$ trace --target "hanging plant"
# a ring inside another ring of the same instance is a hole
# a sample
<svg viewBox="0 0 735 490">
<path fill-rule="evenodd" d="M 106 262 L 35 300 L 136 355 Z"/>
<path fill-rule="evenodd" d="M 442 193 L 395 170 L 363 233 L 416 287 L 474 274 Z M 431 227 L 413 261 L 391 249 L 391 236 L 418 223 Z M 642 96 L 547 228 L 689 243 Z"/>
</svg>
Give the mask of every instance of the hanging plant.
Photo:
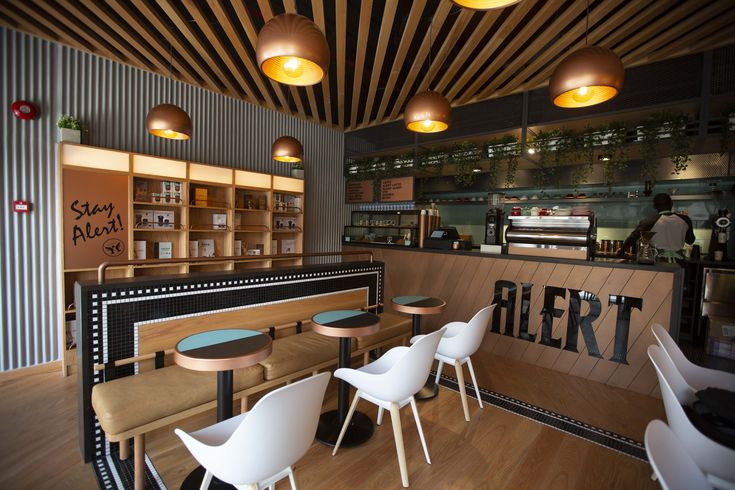
<svg viewBox="0 0 735 490">
<path fill-rule="evenodd" d="M 438 148 L 434 147 L 427 151 L 417 155 L 417 161 L 418 165 L 417 168 L 424 172 L 441 176 L 444 163 L 447 157 L 446 152 Z"/>
<path fill-rule="evenodd" d="M 519 160 L 520 154 L 520 147 L 516 139 L 516 146 L 514 150 L 508 153 L 506 157 L 506 176 L 504 184 L 506 188 L 510 188 L 514 186 L 515 182 L 515 177 L 518 167 Z"/>
<path fill-rule="evenodd" d="M 479 161 L 481 157 L 481 148 L 477 144 L 470 142 L 466 142 L 460 144 L 452 150 L 449 156 L 449 163 L 456 165 L 454 180 L 456 184 L 462 187 L 469 187 L 475 182 L 476 174 L 473 170 L 475 163 Z"/>
<path fill-rule="evenodd" d="M 514 181 L 517 164 L 517 157 L 514 163 L 511 162 L 512 156 L 517 152 L 518 140 L 514 135 L 504 135 L 503 137 L 496 139 L 490 141 L 487 146 L 487 152 L 490 163 L 488 175 L 488 190 L 492 191 L 498 188 L 498 184 L 497 179 L 500 168 L 505 162 L 507 165 L 507 170 L 505 182 L 505 187 L 509 187 Z"/>
<path fill-rule="evenodd" d="M 572 172 L 571 177 L 573 189 L 576 192 L 581 184 L 587 183 L 594 170 L 594 153 L 595 147 L 599 139 L 599 133 L 588 126 L 583 134 L 577 135 L 574 139 L 572 151 L 570 157 L 571 161 L 578 164 Z"/>
<path fill-rule="evenodd" d="M 548 187 L 559 163 L 559 157 L 555 154 L 561 138 L 561 130 L 554 129 L 549 131 L 542 131 L 538 133 L 532 141 L 531 146 L 535 149 L 538 156 L 537 169 L 534 175 L 534 181 L 536 186 L 542 190 Z"/>
<path fill-rule="evenodd" d="M 641 168 L 641 180 L 648 180 L 655 184 L 657 171 L 659 166 L 658 149 L 659 138 L 661 131 L 661 119 L 657 115 L 653 115 L 644 121 L 638 129 L 639 138 L 641 143 L 640 152 L 642 161 Z"/>
<path fill-rule="evenodd" d="M 609 159 L 604 161 L 603 172 L 605 182 L 608 188 L 608 192 L 612 191 L 612 186 L 616 174 L 626 169 L 628 165 L 626 140 L 627 134 L 627 130 L 623 122 L 613 122 L 608 125 L 604 131 L 607 137 L 607 143 L 604 148 Z"/>
<path fill-rule="evenodd" d="M 723 118 L 721 128 L 721 143 L 720 154 L 723 155 L 728 152 L 732 151 L 733 133 L 735 130 L 735 119 L 735 105 L 729 105 L 723 110 L 722 114 Z"/>
<path fill-rule="evenodd" d="M 662 132 L 670 134 L 671 140 L 669 150 L 669 157 L 673 164 L 673 168 L 672 175 L 679 175 L 687 170 L 689 160 L 690 144 L 686 132 L 686 128 L 688 121 L 688 116 L 684 113 L 677 113 L 673 114 L 667 112 L 660 115 L 662 122 Z"/>
</svg>

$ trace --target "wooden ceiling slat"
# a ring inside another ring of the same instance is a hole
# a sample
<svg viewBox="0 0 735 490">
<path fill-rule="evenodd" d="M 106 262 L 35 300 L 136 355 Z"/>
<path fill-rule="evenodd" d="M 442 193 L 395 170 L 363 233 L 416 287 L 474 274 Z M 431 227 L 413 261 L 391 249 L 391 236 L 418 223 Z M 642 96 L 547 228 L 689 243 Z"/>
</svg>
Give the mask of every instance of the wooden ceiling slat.
<svg viewBox="0 0 735 490">
<path fill-rule="evenodd" d="M 434 29 L 433 22 L 430 26 L 430 35 L 433 37 L 431 51 L 433 51 L 431 58 L 432 58 L 427 74 L 421 80 L 418 89 L 419 92 L 427 90 L 431 87 L 431 82 L 435 77 L 440 68 L 441 68 L 452 49 L 457 45 L 460 37 L 469 26 L 470 22 L 476 11 L 469 9 L 460 9 L 458 15 L 449 32 L 443 40 L 438 39 L 439 29 Z M 438 51 L 433 45 L 441 41 Z M 486 20 L 488 11 L 480 14 Z M 478 29 L 483 29 L 479 25 Z M 477 32 L 477 28 L 473 32 Z"/>
<path fill-rule="evenodd" d="M 406 56 L 426 6 L 426 0 L 416 0 L 412 2 L 411 10 L 395 56 L 387 83 L 382 96 L 376 118 L 372 122 L 382 121 L 389 101 L 402 67 L 406 60 Z"/>
<path fill-rule="evenodd" d="M 258 69 L 239 37 L 230 19 L 224 10 L 220 1 L 217 1 L 208 3 L 229 41 L 233 46 L 240 59 L 232 59 L 232 63 L 237 65 L 242 62 L 254 81 L 256 86 L 265 102 L 266 106 L 274 110 L 278 110 L 277 106 L 270 93 L 267 89 L 263 81 L 263 76 Z"/>
<path fill-rule="evenodd" d="M 373 0 L 365 0 L 360 2 L 360 10 L 358 34 L 355 62 L 355 72 L 351 97 L 351 118 L 349 128 L 354 129 L 356 125 L 359 101 L 360 101 L 361 87 L 365 62 L 365 57 L 370 27 L 370 21 L 373 5 Z"/>
<path fill-rule="evenodd" d="M 188 19 L 184 19 L 176 7 L 181 3 L 177 0 L 155 0 L 168 19 L 159 18 L 158 13 L 148 6 L 146 0 L 132 0 L 137 8 L 146 14 L 149 21 L 155 19 L 163 25 L 157 28 L 174 47 L 177 53 L 181 54 L 188 53 L 190 58 L 196 62 L 205 74 L 208 68 L 212 70 L 221 83 L 226 87 L 232 96 L 240 96 L 245 90 L 234 83 L 230 79 L 210 53 L 201 42 Z M 188 47 L 180 41 L 172 27 L 180 31 L 196 53 L 189 53 Z M 173 26 L 164 24 L 167 19 Z M 246 92 L 251 101 L 253 97 Z M 204 63 L 198 60 L 200 56 Z M 186 59 L 190 64 L 193 62 Z"/>
<path fill-rule="evenodd" d="M 325 112 L 326 126 L 333 127 L 332 116 L 332 110 L 330 88 L 329 71 L 327 71 L 321 83 L 322 85 L 323 103 Z M 315 22 L 325 35 L 327 34 L 324 10 L 324 6 L 321 0 L 312 0 L 312 10 Z"/>
<path fill-rule="evenodd" d="M 232 6 L 242 27 L 243 28 L 254 51 L 257 44 L 257 37 L 258 33 L 248 11 L 247 10 L 243 0 L 231 2 Z M 261 74 L 266 81 L 270 84 L 274 91 L 282 109 L 287 113 L 291 112 L 287 102 L 286 96 L 280 84 L 262 74 L 257 64 L 257 60 L 253 60 L 256 65 L 256 71 Z M 228 2 L 231 0 L 219 0 L 219 2 Z"/>
<path fill-rule="evenodd" d="M 657 52 L 662 56 L 670 57 L 672 58 L 682 56 L 693 53 L 710 50 L 720 47 L 735 44 L 735 32 L 731 29 L 724 29 L 718 32 L 713 32 L 700 28 L 695 35 L 699 35 L 700 30 L 703 36 L 697 41 L 693 43 L 687 39 L 684 44 L 676 43 L 667 49 Z"/>
<path fill-rule="evenodd" d="M 512 11 L 502 24 L 495 32 L 475 58 L 472 63 L 462 71 L 460 78 L 450 87 L 447 86 L 460 70 L 466 59 L 459 63 L 460 55 L 457 59 L 442 76 L 435 89 L 443 93 L 446 92 L 445 95 L 451 102 L 459 92 L 474 76 L 522 20 L 536 3 L 536 0 L 525 0 L 514 6 Z"/>
<path fill-rule="evenodd" d="M 346 62 L 346 28 L 347 6 L 347 0 L 336 0 L 335 9 L 336 7 L 336 34 L 337 54 L 336 58 L 337 64 L 337 80 L 338 124 L 339 128 L 344 130 L 346 122 L 345 119 L 345 84 Z"/>
<path fill-rule="evenodd" d="M 654 2 L 648 2 L 644 8 L 632 18 L 623 23 L 613 27 L 612 29 L 607 28 L 607 34 L 603 36 L 600 40 L 595 42 L 612 49 L 619 49 L 618 44 L 629 38 L 659 17 L 676 6 L 676 0 L 661 0 Z"/>
<path fill-rule="evenodd" d="M 372 73 L 366 102 L 363 120 L 363 125 L 368 123 L 371 117 L 372 109 L 381 74 L 386 51 L 390 37 L 398 3 L 399 2 L 386 2 L 382 18 L 377 47 L 375 51 L 374 63 L 372 69 Z"/>
<path fill-rule="evenodd" d="M 429 54 L 430 34 L 427 30 L 420 46 L 412 62 L 406 78 L 403 82 L 399 95 L 390 113 L 389 120 L 396 120 L 402 112 L 404 105 L 417 77 L 419 76 L 419 72 Z M 433 25 L 432 29 L 439 33 L 451 10 L 453 4 L 450 2 L 441 2 L 433 15 Z"/>
<path fill-rule="evenodd" d="M 275 110 L 275 107 L 269 99 L 264 95 L 260 97 L 241 73 L 239 65 L 245 61 L 241 59 L 239 60 L 233 58 L 230 52 L 220 39 L 217 33 L 215 33 L 200 6 L 191 0 L 179 0 L 202 32 L 215 51 L 218 56 L 223 62 L 228 69 L 229 73 L 234 77 L 241 88 L 247 95 L 248 99 L 255 103 L 259 103 L 262 97 L 268 107 Z M 196 43 L 200 46 L 202 51 L 206 50 L 205 45 L 196 37 Z M 224 71 L 223 76 L 228 75 Z"/>
<path fill-rule="evenodd" d="M 312 86 L 306 86 L 305 89 L 311 112 L 312 119 L 318 123 L 320 122 L 320 117 L 315 95 L 314 90 Z M 298 12 L 294 0 L 284 0 L 284 5 L 286 13 L 298 14 Z"/>
<path fill-rule="evenodd" d="M 568 8 L 562 11 L 560 15 L 554 19 L 552 23 L 546 23 L 538 30 L 531 43 L 523 48 L 524 52 L 536 54 L 542 52 L 542 48 L 546 45 L 573 22 L 573 20 L 585 11 L 585 3 L 581 2 L 575 2 Z M 505 66 L 493 75 L 491 83 L 476 97 L 479 99 L 492 96 L 499 87 L 519 70 L 528 59 L 522 52 L 518 54 Z"/>
<path fill-rule="evenodd" d="M 8 24 L 7 26 L 15 29 L 19 29 L 41 38 L 56 42 L 60 41 L 59 36 L 53 31 L 49 30 L 36 21 L 34 18 L 28 18 L 22 13 L 15 10 L 13 6 L 8 3 L 0 4 L 1 9 L 0 12 L 15 24 Z M 86 48 L 80 48 L 86 50 Z"/>
<path fill-rule="evenodd" d="M 130 28 L 135 30 L 151 47 L 150 49 L 156 50 L 164 59 L 168 58 L 171 47 L 160 41 L 159 37 L 149 32 L 148 30 L 129 9 L 128 0 L 109 0 L 111 6 L 123 20 L 127 23 Z M 169 60 L 172 67 L 178 72 L 181 79 L 189 83 L 214 90 L 220 90 L 220 86 L 212 80 L 205 71 L 200 75 L 195 69 L 196 64 L 186 51 L 180 51 L 174 44 L 174 49 L 190 64 L 191 68 L 180 62 L 177 56 Z M 164 26 L 159 19 L 147 16 L 149 21 L 158 29 Z"/>
<path fill-rule="evenodd" d="M 585 46 L 586 42 L 584 38 L 587 22 L 585 17 L 570 29 L 555 42 L 553 46 L 543 52 L 527 66 L 513 75 L 513 79 L 502 89 L 497 91 L 498 96 L 515 92 L 531 77 L 545 66 L 554 67 L 567 55 Z M 589 45 L 595 45 L 597 38 L 601 37 L 600 32 L 606 30 L 600 26 L 595 27 L 598 22 L 620 7 L 624 0 L 607 0 L 591 10 L 589 16 L 590 24 L 593 28 L 589 36 Z M 628 18 L 637 11 L 633 4 L 629 3 L 612 14 L 621 18 Z"/>
<path fill-rule="evenodd" d="M 70 0 L 56 0 L 60 5 L 70 12 L 74 13 L 78 17 L 97 33 L 97 35 L 102 37 L 106 36 L 109 42 L 117 49 L 126 54 L 133 65 L 160 74 L 165 72 L 165 70 L 156 57 L 147 58 L 150 56 L 143 46 L 138 43 L 134 38 L 124 31 L 103 11 L 97 6 L 91 3 L 85 6 L 90 10 L 93 15 L 89 15 L 79 7 L 80 3 Z M 130 48 L 125 44 L 130 43 Z"/>
</svg>

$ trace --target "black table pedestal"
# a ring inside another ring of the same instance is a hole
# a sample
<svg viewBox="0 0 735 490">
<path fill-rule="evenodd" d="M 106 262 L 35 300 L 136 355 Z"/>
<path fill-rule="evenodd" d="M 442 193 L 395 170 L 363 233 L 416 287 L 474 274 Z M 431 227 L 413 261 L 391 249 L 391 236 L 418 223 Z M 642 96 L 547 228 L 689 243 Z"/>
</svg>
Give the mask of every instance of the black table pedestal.
<svg viewBox="0 0 735 490">
<path fill-rule="evenodd" d="M 323 413 L 320 417 L 316 435 L 316 440 L 328 446 L 335 446 L 348 412 L 350 403 L 349 396 L 349 384 L 340 378 L 338 382 L 338 409 Z M 372 436 L 374 429 L 373 423 L 368 416 L 361 412 L 355 410 L 340 447 L 353 447 L 364 443 Z M 350 368 L 351 338 L 343 336 L 340 340 L 340 347 L 339 368 Z"/>
<path fill-rule="evenodd" d="M 217 371 L 217 422 L 221 422 L 233 417 L 233 370 Z M 196 490 L 200 488 L 206 471 L 204 467 L 199 466 L 190 473 L 185 479 L 181 486 L 181 490 Z M 208 488 L 213 490 L 236 489 L 233 485 L 223 482 L 215 477 L 213 477 Z"/>
<path fill-rule="evenodd" d="M 416 401 L 422 401 L 434 398 L 438 393 L 438 387 L 435 382 L 435 377 L 430 375 L 425 384 L 418 393 L 413 396 Z M 412 336 L 421 335 L 421 315 L 417 314 L 412 314 Z"/>
</svg>

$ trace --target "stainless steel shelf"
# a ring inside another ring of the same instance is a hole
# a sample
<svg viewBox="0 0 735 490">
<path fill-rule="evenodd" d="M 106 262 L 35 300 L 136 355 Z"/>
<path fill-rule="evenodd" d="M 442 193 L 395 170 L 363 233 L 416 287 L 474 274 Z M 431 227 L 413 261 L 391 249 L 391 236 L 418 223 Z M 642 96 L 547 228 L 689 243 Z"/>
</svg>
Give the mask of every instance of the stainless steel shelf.
<svg viewBox="0 0 735 490">
<path fill-rule="evenodd" d="M 565 203 L 569 204 L 578 203 L 611 203 L 634 202 L 650 202 L 653 196 L 641 196 L 636 198 L 618 197 L 567 198 L 543 199 L 511 200 L 505 200 L 503 205 L 556 204 Z M 673 201 L 692 201 L 711 200 L 726 197 L 733 197 L 728 193 L 716 194 L 707 194 L 675 195 L 671 196 Z M 472 205 L 487 204 L 487 199 L 473 201 L 469 200 L 434 201 L 434 204 L 441 205 Z M 419 205 L 431 204 L 431 201 L 425 200 L 415 202 Z"/>
</svg>

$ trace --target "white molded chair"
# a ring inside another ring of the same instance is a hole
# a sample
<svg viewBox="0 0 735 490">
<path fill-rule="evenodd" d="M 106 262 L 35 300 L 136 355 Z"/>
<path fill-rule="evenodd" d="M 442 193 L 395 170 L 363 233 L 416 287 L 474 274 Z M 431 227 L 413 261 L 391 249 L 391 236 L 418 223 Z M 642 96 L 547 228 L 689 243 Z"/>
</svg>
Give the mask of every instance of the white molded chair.
<svg viewBox="0 0 735 490">
<path fill-rule="evenodd" d="M 455 367 L 464 414 L 466 421 L 470 421 L 469 412 L 462 365 L 466 363 L 473 383 L 480 408 L 483 406 L 476 378 L 470 357 L 478 350 L 487 330 L 495 304 L 482 309 L 472 317 L 469 322 L 451 322 L 445 325 L 446 331 L 439 344 L 434 358 L 439 361 L 436 373 L 435 383 L 438 385 L 444 363 L 451 364 Z M 417 336 L 411 339 L 412 343 L 422 336 Z"/>
<path fill-rule="evenodd" d="M 674 340 L 662 325 L 655 323 L 652 327 L 652 331 L 658 343 L 673 363 L 686 382 L 696 391 L 702 390 L 708 387 L 713 387 L 731 391 L 735 391 L 735 374 L 699 366 L 689 361 Z"/>
<path fill-rule="evenodd" d="M 392 348 L 377 360 L 358 369 L 342 368 L 335 371 L 334 376 L 344 380 L 352 385 L 357 389 L 347 416 L 332 454 L 336 454 L 360 398 L 375 404 L 379 407 L 378 424 L 382 421 L 382 412 L 385 408 L 390 411 L 403 487 L 409 486 L 399 410 L 407 404 L 411 405 L 427 463 L 431 463 L 415 401 L 414 396 L 424 385 L 429 374 L 437 347 L 444 332 L 443 328 L 433 333 L 426 335 L 410 347 L 401 346 Z"/>
<path fill-rule="evenodd" d="M 666 424 L 660 420 L 653 420 L 647 426 L 644 438 L 645 446 L 649 461 L 654 470 L 659 482 L 664 490 L 708 490 L 713 489 L 705 475 L 686 451 L 681 442 Z"/>
<path fill-rule="evenodd" d="M 703 434 L 691 423 L 682 406 L 691 406 L 695 400 L 695 390 L 688 385 L 672 361 L 661 347 L 657 345 L 650 345 L 648 349 L 648 354 L 656 370 L 657 375 L 669 426 L 679 440 L 684 442 L 686 450 L 690 456 L 706 475 L 711 484 L 717 488 L 735 490 L 735 451 L 714 441 Z"/>
<path fill-rule="evenodd" d="M 291 466 L 306 453 L 314 439 L 326 388 L 330 377 L 330 373 L 321 373 L 270 392 L 258 401 L 250 411 L 190 434 L 178 429 L 174 430 L 195 458 L 207 471 L 200 489 L 207 489 L 213 475 L 239 489 L 254 487 L 259 489 L 275 485 L 276 481 L 288 476 L 292 489 L 296 488 Z"/>
</svg>

